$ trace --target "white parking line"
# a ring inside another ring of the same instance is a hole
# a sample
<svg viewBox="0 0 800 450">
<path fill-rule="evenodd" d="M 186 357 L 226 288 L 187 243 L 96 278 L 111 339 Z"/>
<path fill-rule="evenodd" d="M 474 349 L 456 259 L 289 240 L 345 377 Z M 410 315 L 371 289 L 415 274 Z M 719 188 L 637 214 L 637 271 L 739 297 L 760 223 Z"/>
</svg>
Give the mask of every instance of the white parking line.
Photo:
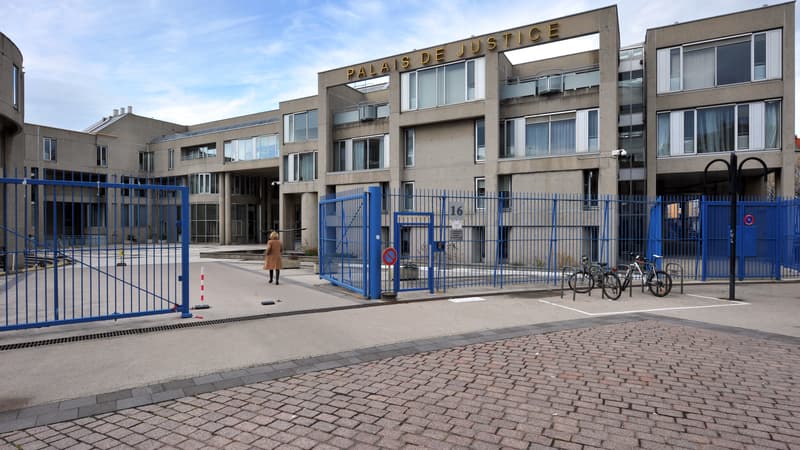
<svg viewBox="0 0 800 450">
<path fill-rule="evenodd" d="M 450 302 L 457 303 L 476 302 L 480 301 L 484 301 L 487 299 L 480 297 L 468 297 L 464 298 L 459 298 L 449 299 Z"/>
<path fill-rule="evenodd" d="M 589 316 L 602 316 L 642 313 L 666 311 L 685 310 L 722 307 L 749 305 L 751 303 L 741 302 L 712 305 L 694 306 L 678 307 L 672 307 L 648 309 L 623 311 L 599 313 L 591 313 L 574 308 L 540 299 L 539 302 L 545 303 L 550 305 L 569 310 Z"/>
<path fill-rule="evenodd" d="M 692 294 L 685 294 L 685 295 L 698 298 L 714 300 L 723 301 L 727 301 L 727 300 L 715 297 L 704 296 Z"/>
</svg>

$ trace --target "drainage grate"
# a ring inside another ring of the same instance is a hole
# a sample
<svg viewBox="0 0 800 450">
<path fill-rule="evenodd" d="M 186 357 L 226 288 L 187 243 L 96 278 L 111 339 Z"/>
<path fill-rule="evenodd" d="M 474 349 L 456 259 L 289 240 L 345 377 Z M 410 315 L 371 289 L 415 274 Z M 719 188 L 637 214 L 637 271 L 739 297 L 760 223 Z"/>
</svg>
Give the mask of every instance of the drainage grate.
<svg viewBox="0 0 800 450">
<path fill-rule="evenodd" d="M 368 303 L 370 304 L 349 305 L 321 308 L 310 310 L 302 310 L 262 314 L 230 318 L 210 320 L 201 322 L 190 322 L 134 329 L 121 330 L 67 337 L 0 345 L 0 351 L 5 351 L 45 346 L 65 343 L 69 343 L 133 335 L 138 335 L 187 328 L 199 327 L 280 317 L 285 317 L 308 314 L 322 313 L 386 305 L 386 303 Z"/>
</svg>

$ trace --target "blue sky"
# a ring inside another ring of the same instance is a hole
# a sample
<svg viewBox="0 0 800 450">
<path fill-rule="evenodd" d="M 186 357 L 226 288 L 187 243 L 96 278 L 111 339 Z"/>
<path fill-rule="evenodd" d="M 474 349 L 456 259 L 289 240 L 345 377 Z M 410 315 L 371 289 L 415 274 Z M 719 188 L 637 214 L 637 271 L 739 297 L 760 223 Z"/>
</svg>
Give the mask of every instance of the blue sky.
<svg viewBox="0 0 800 450">
<path fill-rule="evenodd" d="M 23 51 L 26 86 L 26 122 L 77 130 L 84 129 L 116 108 L 132 105 L 136 114 L 189 125 L 277 108 L 279 101 L 316 94 L 318 72 L 468 37 L 551 19 L 612 4 L 587 0 L 563 2 L 534 2 L 530 0 L 507 0 L 495 4 L 484 1 L 417 1 L 387 2 L 364 0 L 332 1 L 225 1 L 143 0 L 132 2 L 81 0 L 53 1 L 5 0 L 0 8 L 0 29 Z M 618 2 L 622 45 L 644 41 L 645 29 L 762 6 L 765 1 L 725 0 L 652 0 L 647 2 L 625 0 Z"/>
</svg>

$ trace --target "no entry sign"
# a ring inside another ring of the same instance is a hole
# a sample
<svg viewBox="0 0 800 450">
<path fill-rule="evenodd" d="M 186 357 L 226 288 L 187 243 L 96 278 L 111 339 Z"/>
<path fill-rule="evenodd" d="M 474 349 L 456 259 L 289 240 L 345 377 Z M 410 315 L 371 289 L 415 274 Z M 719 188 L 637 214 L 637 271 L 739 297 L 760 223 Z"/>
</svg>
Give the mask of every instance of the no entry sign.
<svg viewBox="0 0 800 450">
<path fill-rule="evenodd" d="M 753 214 L 745 214 L 743 217 L 743 222 L 745 226 L 750 226 L 754 225 L 754 223 L 755 219 Z"/>
<path fill-rule="evenodd" d="M 383 251 L 382 258 L 383 263 L 389 266 L 391 266 L 395 264 L 397 260 L 397 250 L 392 247 L 388 247 Z"/>
</svg>

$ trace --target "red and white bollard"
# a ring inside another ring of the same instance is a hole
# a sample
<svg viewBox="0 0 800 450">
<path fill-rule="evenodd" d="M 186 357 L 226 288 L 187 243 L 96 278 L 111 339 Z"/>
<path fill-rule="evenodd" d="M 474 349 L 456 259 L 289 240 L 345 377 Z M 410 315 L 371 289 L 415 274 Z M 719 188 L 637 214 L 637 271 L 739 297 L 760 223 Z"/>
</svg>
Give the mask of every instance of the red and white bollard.
<svg viewBox="0 0 800 450">
<path fill-rule="evenodd" d="M 204 268 L 205 267 L 201 266 L 200 277 L 200 304 L 195 306 L 193 309 L 209 309 L 210 305 L 204 303 L 205 293 L 205 287 L 204 280 L 205 282 Z"/>
</svg>

